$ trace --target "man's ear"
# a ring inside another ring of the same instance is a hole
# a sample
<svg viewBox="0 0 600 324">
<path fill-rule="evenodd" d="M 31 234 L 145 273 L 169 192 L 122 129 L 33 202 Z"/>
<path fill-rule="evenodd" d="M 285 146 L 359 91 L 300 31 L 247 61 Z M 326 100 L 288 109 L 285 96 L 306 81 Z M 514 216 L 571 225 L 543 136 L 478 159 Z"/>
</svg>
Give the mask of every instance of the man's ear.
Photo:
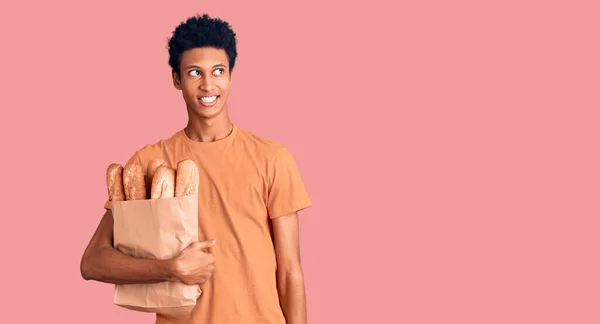
<svg viewBox="0 0 600 324">
<path fill-rule="evenodd" d="M 172 71 L 172 75 L 174 87 L 179 90 L 181 90 L 181 83 L 179 75 L 174 71 Z"/>
</svg>

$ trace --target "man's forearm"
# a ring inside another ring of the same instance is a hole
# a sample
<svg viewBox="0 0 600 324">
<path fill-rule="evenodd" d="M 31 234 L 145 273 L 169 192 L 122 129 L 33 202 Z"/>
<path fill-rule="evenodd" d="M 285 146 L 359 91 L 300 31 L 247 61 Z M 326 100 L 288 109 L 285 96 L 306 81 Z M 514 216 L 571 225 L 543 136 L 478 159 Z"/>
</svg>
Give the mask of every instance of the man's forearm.
<svg viewBox="0 0 600 324">
<path fill-rule="evenodd" d="M 307 324 L 306 300 L 304 281 L 304 277 L 301 270 L 288 271 L 280 270 L 277 274 L 277 281 L 279 297 L 280 302 L 287 324 Z"/>
<path fill-rule="evenodd" d="M 107 246 L 92 252 L 83 258 L 81 265 L 81 271 L 82 275 L 85 280 L 93 280 L 107 283 L 118 284 L 129 284 L 156 283 L 173 280 L 173 274 L 171 261 L 167 260 L 145 259 L 133 257 L 119 251 L 111 247 Z"/>
</svg>

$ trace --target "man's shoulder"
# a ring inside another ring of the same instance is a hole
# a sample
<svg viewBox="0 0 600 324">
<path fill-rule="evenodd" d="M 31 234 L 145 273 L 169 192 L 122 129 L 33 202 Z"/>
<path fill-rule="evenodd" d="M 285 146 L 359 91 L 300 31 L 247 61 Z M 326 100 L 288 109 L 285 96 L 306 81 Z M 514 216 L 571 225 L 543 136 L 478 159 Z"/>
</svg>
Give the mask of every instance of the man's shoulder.
<svg viewBox="0 0 600 324">
<path fill-rule="evenodd" d="M 287 151 L 286 146 L 282 143 L 273 139 L 260 135 L 256 132 L 245 128 L 238 127 L 239 138 L 248 146 L 259 154 L 267 156 L 274 156 L 284 151 Z"/>
<path fill-rule="evenodd" d="M 146 160 L 151 159 L 155 157 L 164 155 L 173 150 L 176 145 L 181 141 L 181 134 L 182 130 L 178 130 L 168 136 L 158 139 L 148 143 L 138 148 L 135 152 L 141 160 Z"/>
</svg>

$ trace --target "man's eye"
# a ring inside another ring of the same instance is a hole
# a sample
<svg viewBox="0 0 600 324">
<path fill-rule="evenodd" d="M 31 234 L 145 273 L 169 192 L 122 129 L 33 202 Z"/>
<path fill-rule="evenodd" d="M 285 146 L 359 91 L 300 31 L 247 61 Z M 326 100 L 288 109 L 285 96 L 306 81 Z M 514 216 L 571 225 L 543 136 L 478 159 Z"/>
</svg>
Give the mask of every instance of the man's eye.
<svg viewBox="0 0 600 324">
<path fill-rule="evenodd" d="M 218 69 L 214 72 L 218 75 L 220 75 L 224 73 L 223 69 Z"/>
<path fill-rule="evenodd" d="M 193 70 L 189 72 L 190 75 L 195 76 L 199 75 L 199 71 L 197 70 Z"/>
</svg>

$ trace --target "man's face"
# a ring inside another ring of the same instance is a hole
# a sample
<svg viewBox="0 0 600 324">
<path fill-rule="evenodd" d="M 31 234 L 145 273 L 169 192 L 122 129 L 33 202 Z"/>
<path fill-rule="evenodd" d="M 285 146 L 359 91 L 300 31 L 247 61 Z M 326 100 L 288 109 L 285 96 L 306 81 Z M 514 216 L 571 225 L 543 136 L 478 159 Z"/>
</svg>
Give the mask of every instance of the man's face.
<svg viewBox="0 0 600 324">
<path fill-rule="evenodd" d="M 181 90 L 187 107 L 190 114 L 195 114 L 201 118 L 206 119 L 217 116 L 227 109 L 227 104 L 228 94 L 231 83 L 228 58 L 224 50 L 210 47 L 205 47 L 187 50 L 183 53 L 180 66 L 180 74 L 179 78 L 173 73 L 174 84 L 177 89 Z"/>
</svg>

